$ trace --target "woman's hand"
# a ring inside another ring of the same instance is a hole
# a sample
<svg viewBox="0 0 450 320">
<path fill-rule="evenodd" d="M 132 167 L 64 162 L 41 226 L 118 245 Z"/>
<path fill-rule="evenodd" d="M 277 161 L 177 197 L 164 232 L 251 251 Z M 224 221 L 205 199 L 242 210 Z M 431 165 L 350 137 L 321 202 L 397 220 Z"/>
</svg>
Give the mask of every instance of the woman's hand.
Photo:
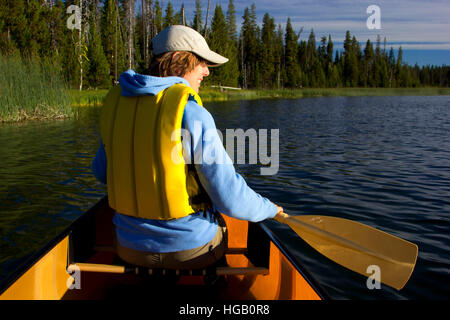
<svg viewBox="0 0 450 320">
<path fill-rule="evenodd" d="M 277 209 L 277 213 L 275 217 L 273 218 L 276 220 L 282 221 L 284 217 L 284 219 L 289 217 L 289 215 L 285 213 L 284 212 L 282 207 L 275 204 L 275 205 Z"/>
<path fill-rule="evenodd" d="M 275 204 L 275 205 L 277 209 L 277 214 L 280 214 L 278 213 L 283 212 L 283 208 L 282 207 Z"/>
</svg>

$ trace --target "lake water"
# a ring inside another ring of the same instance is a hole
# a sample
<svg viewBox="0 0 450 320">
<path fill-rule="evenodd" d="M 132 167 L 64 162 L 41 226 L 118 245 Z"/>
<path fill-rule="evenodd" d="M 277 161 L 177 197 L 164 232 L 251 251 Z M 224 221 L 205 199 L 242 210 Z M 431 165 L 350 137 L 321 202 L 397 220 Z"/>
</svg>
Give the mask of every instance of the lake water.
<svg viewBox="0 0 450 320">
<path fill-rule="evenodd" d="M 238 165 L 237 169 L 255 190 L 283 207 L 290 214 L 310 214 L 336 216 L 364 223 L 417 244 L 419 248 L 419 255 L 415 270 L 405 288 L 399 292 L 381 284 L 381 289 L 369 290 L 366 285 L 366 278 L 340 267 L 315 251 L 286 226 L 273 221 L 266 222 L 292 249 L 333 299 L 449 299 L 450 295 L 450 96 L 416 97 L 397 97 L 346 97 L 287 100 L 268 100 L 210 103 L 205 104 L 215 118 L 217 127 L 225 133 L 225 129 L 279 129 L 279 169 L 276 175 L 262 177 L 259 165 Z M 98 108 L 83 113 L 79 120 L 15 124 L 2 124 L 0 128 L 0 280 L 8 275 L 23 260 L 41 247 L 105 194 L 105 187 L 96 181 L 91 172 L 90 165 L 99 143 L 98 122 Z"/>
</svg>

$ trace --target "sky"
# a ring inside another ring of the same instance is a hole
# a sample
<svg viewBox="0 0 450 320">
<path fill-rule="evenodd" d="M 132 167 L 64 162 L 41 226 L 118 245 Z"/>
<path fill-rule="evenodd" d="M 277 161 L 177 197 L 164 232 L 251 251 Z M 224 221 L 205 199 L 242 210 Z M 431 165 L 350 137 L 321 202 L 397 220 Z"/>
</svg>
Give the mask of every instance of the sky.
<svg viewBox="0 0 450 320">
<path fill-rule="evenodd" d="M 347 30 L 359 40 L 363 48 L 368 38 L 374 43 L 380 34 L 382 41 L 386 37 L 388 50 L 391 46 L 397 51 L 400 45 L 404 53 L 403 58 L 411 65 L 417 64 L 422 65 L 431 64 L 440 65 L 445 64 L 450 66 L 450 0 L 306 0 L 272 0 L 242 1 L 234 0 L 237 22 L 239 30 L 245 8 L 255 2 L 258 25 L 262 26 L 262 18 L 267 11 L 274 19 L 276 24 L 281 24 L 284 30 L 288 16 L 290 17 L 292 25 L 297 32 L 303 27 L 301 40 L 307 39 L 312 28 L 316 36 L 316 42 L 319 42 L 321 37 L 331 35 L 336 48 L 342 49 L 342 44 Z M 171 0 L 174 10 L 178 12 L 183 2 L 188 23 L 192 20 L 195 7 L 195 0 Z M 212 18 L 215 6 L 220 5 L 225 13 L 228 6 L 228 0 L 210 0 L 210 18 Z M 373 20 L 375 12 L 371 10 L 367 12 L 369 6 L 374 5 L 379 8 L 379 19 Z M 202 0 L 203 16 L 205 22 L 206 16 L 207 0 Z M 379 28 L 369 29 L 367 22 L 369 18 L 369 26 L 379 21 Z M 169 0 L 162 0 L 164 11 Z"/>
</svg>

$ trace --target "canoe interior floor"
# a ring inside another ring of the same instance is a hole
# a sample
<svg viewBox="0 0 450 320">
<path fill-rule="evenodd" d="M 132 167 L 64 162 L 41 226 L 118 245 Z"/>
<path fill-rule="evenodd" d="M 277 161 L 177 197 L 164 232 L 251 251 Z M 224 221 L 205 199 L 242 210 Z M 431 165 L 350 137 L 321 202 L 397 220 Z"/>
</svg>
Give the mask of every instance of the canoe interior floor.
<svg viewBox="0 0 450 320">
<path fill-rule="evenodd" d="M 63 298 L 69 300 L 75 299 L 128 300 L 147 300 L 160 301 L 168 299 L 169 301 L 176 300 L 182 301 L 191 298 L 206 300 L 217 300 L 221 299 L 221 294 L 222 284 L 208 286 L 200 284 L 187 284 L 183 285 L 177 284 L 173 278 L 166 278 L 149 277 L 145 279 L 130 275 L 94 275 L 90 274 L 85 276 L 90 279 L 91 285 L 99 281 L 103 282 L 97 288 L 92 290 L 85 296 L 86 291 L 82 290 L 69 290 Z"/>
</svg>

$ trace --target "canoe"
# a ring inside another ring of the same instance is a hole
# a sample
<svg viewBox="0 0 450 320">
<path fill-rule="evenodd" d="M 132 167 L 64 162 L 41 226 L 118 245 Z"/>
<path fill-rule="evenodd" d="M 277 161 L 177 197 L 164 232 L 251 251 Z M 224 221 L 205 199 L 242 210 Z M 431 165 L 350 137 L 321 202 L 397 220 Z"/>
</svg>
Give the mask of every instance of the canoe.
<svg viewBox="0 0 450 320">
<path fill-rule="evenodd" d="M 0 300 L 19 300 L 127 299 L 137 298 L 164 299 L 164 297 L 181 300 L 191 297 L 217 301 L 224 300 L 317 300 L 328 299 L 327 294 L 301 263 L 264 223 L 253 223 L 223 216 L 227 224 L 229 238 L 225 264 L 200 270 L 175 270 L 147 269 L 126 264 L 116 256 L 113 245 L 113 228 L 112 219 L 114 212 L 108 205 L 107 197 L 104 197 L 44 247 L 25 262 L 10 276 L 0 283 Z"/>
</svg>

